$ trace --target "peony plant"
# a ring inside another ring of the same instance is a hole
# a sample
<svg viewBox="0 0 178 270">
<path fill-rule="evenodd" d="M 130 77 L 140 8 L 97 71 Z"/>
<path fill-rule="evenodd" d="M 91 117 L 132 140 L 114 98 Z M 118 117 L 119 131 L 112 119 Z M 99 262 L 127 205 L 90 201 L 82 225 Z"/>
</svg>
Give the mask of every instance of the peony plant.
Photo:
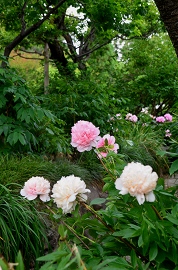
<svg viewBox="0 0 178 270">
<path fill-rule="evenodd" d="M 53 252 L 37 259 L 44 263 L 41 269 L 71 269 L 93 270 L 136 269 L 140 270 L 153 269 L 158 269 L 162 270 L 169 269 L 177 270 L 178 261 L 177 257 L 178 247 L 178 209 L 177 198 L 175 194 L 176 189 L 165 190 L 163 182 L 149 165 L 144 165 L 138 162 L 134 161 L 126 163 L 123 156 L 119 154 L 119 145 L 115 143 L 115 137 L 109 134 L 99 137 L 100 130 L 91 123 L 83 120 L 76 123 L 71 130 L 71 145 L 77 148 L 79 152 L 89 151 L 93 149 L 106 171 L 103 187 L 103 197 L 88 201 L 87 193 L 91 192 L 83 180 L 78 177 L 71 175 L 62 178 L 54 184 L 51 193 L 47 194 L 48 188 L 44 190 L 38 187 L 38 177 L 34 179 L 37 181 L 34 189 L 30 188 L 30 193 L 25 189 L 31 181 L 27 180 L 20 194 L 30 200 L 35 199 L 39 196 L 50 196 L 57 207 L 52 208 L 46 204 L 49 211 L 54 214 L 54 218 L 60 221 L 59 229 L 60 239 L 58 249 Z M 99 210 L 95 210 L 95 205 L 99 205 Z M 46 179 L 44 183 L 49 182 Z"/>
</svg>

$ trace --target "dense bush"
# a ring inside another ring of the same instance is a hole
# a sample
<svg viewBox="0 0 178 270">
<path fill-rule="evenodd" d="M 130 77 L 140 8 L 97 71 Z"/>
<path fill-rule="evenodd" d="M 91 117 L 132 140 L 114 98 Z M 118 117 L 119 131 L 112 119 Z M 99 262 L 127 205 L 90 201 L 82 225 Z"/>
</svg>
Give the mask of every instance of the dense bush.
<svg viewBox="0 0 178 270">
<path fill-rule="evenodd" d="M 53 152 L 60 151 L 64 148 L 66 151 L 66 140 L 62 129 L 63 122 L 58 119 L 48 110 L 41 107 L 41 100 L 34 96 L 27 86 L 25 82 L 16 72 L 16 71 L 8 67 L 6 68 L 0 68 L 0 153 L 17 152 L 22 152 L 20 153 L 31 151 L 39 152 L 52 150 Z M 55 139 L 52 137 L 55 135 Z"/>
</svg>

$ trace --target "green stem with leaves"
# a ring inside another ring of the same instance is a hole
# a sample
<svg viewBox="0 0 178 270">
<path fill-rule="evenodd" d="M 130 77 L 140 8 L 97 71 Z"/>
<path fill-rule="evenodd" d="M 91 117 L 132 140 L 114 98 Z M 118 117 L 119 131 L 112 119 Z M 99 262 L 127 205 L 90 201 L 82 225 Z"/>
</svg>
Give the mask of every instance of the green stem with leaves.
<svg viewBox="0 0 178 270">
<path fill-rule="evenodd" d="M 84 202 L 82 201 L 80 201 L 81 206 L 82 205 L 96 217 L 107 229 L 109 229 L 110 232 L 113 233 L 115 232 L 115 230 L 107 224 L 105 222 L 101 217 L 94 209 Z M 138 251 L 135 246 L 125 239 L 121 237 L 118 237 L 120 241 L 124 243 L 125 245 L 131 249 L 133 249 L 139 257 L 141 257 L 143 261 L 148 262 L 150 261 Z"/>
</svg>

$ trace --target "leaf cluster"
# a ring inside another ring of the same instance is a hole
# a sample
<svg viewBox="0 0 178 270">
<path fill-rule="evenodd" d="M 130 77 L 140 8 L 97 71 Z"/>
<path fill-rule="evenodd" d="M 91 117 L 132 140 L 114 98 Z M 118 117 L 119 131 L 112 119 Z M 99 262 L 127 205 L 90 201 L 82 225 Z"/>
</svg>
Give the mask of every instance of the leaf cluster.
<svg viewBox="0 0 178 270">
<path fill-rule="evenodd" d="M 61 150 L 61 144 L 65 145 L 65 140 L 62 134 L 62 121 L 56 119 L 52 113 L 41 106 L 42 101 L 33 95 L 27 87 L 24 80 L 12 69 L 8 68 L 1 68 L 0 71 L 0 139 L 0 146 L 1 152 L 6 153 L 11 150 L 20 152 L 27 151 L 37 151 L 40 144 L 40 140 L 44 134 L 46 138 L 46 141 L 55 134 L 59 135 L 58 146 Z M 58 127 L 53 125 L 57 123 Z M 47 141 L 46 143 L 46 149 L 47 147 Z M 48 141 L 48 146 L 50 143 Z"/>
</svg>

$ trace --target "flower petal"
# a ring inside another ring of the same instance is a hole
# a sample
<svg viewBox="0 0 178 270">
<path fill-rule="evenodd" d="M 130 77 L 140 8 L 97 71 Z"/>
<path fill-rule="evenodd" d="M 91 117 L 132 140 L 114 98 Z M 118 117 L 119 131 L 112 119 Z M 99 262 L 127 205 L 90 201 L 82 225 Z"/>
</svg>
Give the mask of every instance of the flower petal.
<svg viewBox="0 0 178 270">
<path fill-rule="evenodd" d="M 42 194 L 41 193 L 40 198 L 43 202 L 46 202 L 50 200 L 50 198 L 48 194 Z"/>
<path fill-rule="evenodd" d="M 123 186 L 122 182 L 120 178 L 117 178 L 115 182 L 115 185 L 116 189 L 121 190 L 122 190 Z"/>
<path fill-rule="evenodd" d="M 136 196 L 137 200 L 140 205 L 144 203 L 145 201 L 145 195 L 143 194 L 137 194 Z"/>
<path fill-rule="evenodd" d="M 146 201 L 153 202 L 155 201 L 155 196 L 152 190 L 151 192 L 150 192 L 146 194 L 145 193 Z"/>
</svg>

